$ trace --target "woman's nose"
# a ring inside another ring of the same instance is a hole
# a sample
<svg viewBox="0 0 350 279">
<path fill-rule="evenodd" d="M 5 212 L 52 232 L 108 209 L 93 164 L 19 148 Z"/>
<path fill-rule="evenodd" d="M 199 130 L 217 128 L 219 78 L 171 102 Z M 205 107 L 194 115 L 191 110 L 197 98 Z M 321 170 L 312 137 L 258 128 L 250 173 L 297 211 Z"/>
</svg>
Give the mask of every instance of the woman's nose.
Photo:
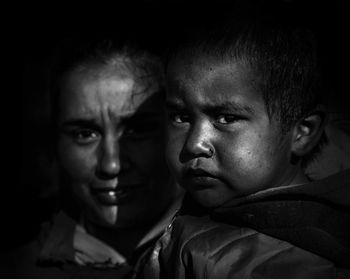
<svg viewBox="0 0 350 279">
<path fill-rule="evenodd" d="M 104 179 L 111 179 L 117 176 L 121 171 L 122 167 L 122 163 L 120 151 L 120 144 L 119 140 L 105 139 L 100 148 L 99 153 L 98 163 L 97 165 L 96 174 L 99 178 Z"/>
</svg>

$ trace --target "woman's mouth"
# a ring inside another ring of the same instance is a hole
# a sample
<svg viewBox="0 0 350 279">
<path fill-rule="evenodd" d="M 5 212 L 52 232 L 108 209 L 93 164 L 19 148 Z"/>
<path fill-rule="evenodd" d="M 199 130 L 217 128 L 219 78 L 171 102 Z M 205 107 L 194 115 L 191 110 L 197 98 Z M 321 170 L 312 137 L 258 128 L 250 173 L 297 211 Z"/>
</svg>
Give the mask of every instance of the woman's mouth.
<svg viewBox="0 0 350 279">
<path fill-rule="evenodd" d="M 134 185 L 128 185 L 121 187 L 117 187 L 116 189 L 110 188 L 92 188 L 91 191 L 92 196 L 100 203 L 107 206 L 120 205 L 127 202 L 133 198 L 139 191 L 142 186 L 141 184 L 136 184 Z"/>
</svg>

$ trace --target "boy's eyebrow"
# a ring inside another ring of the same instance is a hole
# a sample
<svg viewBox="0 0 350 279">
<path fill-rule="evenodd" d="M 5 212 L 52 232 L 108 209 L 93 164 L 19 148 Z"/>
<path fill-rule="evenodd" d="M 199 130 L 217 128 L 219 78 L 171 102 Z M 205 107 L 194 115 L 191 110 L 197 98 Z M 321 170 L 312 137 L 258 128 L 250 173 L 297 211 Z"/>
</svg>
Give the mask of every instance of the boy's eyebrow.
<svg viewBox="0 0 350 279">
<path fill-rule="evenodd" d="M 226 102 L 224 103 L 219 103 L 203 104 L 203 105 L 201 109 L 203 112 L 212 114 L 215 113 L 221 113 L 224 111 L 232 111 L 236 113 L 244 113 L 251 114 L 249 115 L 255 114 L 255 110 L 251 107 L 246 105 L 242 105 L 236 102 Z M 167 100 L 166 103 L 166 108 L 169 109 L 181 109 L 185 107 L 185 106 L 182 102 L 178 102 L 173 100 Z"/>
<path fill-rule="evenodd" d="M 236 113 L 246 113 L 251 115 L 256 113 L 255 112 L 253 108 L 249 106 L 240 104 L 235 102 L 226 102 L 221 104 L 220 103 L 218 104 L 212 103 L 214 104 L 205 104 L 202 109 L 204 112 L 209 113 L 218 113 L 228 111 L 232 111 Z"/>
</svg>

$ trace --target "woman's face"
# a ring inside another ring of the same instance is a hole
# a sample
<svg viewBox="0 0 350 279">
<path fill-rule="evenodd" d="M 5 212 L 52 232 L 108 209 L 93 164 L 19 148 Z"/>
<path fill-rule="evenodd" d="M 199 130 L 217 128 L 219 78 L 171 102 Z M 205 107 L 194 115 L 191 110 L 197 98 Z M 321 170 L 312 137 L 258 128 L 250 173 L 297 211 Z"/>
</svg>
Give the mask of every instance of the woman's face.
<svg viewBox="0 0 350 279">
<path fill-rule="evenodd" d="M 160 86 L 154 77 L 147 77 L 142 80 L 138 79 L 130 71 L 105 67 L 105 68 L 86 71 L 76 71 L 67 76 L 60 96 L 58 125 L 59 127 L 58 156 L 64 179 L 65 187 L 69 187 L 80 207 L 83 217 L 88 221 L 98 225 L 121 228 L 140 225 L 156 218 L 161 213 L 171 197 L 171 192 L 168 183 L 168 172 L 166 168 L 163 153 L 163 107 Z"/>
</svg>

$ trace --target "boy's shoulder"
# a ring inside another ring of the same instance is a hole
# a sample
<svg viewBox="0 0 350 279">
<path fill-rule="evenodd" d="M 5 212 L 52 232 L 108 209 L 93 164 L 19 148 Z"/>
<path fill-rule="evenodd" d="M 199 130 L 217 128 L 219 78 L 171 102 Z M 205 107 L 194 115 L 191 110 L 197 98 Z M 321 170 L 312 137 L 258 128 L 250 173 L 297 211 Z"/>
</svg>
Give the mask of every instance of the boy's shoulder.
<svg viewBox="0 0 350 279">
<path fill-rule="evenodd" d="M 226 253 L 236 253 L 239 251 L 240 257 L 246 251 L 252 249 L 254 243 L 258 244 L 261 241 L 271 248 L 271 246 L 280 245 L 287 249 L 291 246 L 287 243 L 267 236 L 253 229 L 245 227 L 239 227 L 232 225 L 214 221 L 208 216 L 195 216 L 183 215 L 178 217 L 177 217 L 173 224 L 172 237 L 173 239 L 177 239 L 177 249 L 181 252 L 182 256 L 196 255 L 205 258 L 214 259 L 218 256 L 222 256 Z M 232 255 L 234 259 L 236 257 Z"/>
<path fill-rule="evenodd" d="M 321 278 L 332 278 L 330 273 L 334 271 L 334 265 L 329 261 L 314 254 L 297 247 L 288 242 L 275 238 L 246 227 L 237 227 L 232 225 L 216 222 L 207 216 L 197 216 L 181 215 L 175 220 L 172 226 L 171 238 L 167 246 L 163 247 L 162 256 L 162 262 L 172 262 L 172 268 L 166 267 L 172 274 L 176 274 L 175 278 L 188 278 L 183 275 L 190 273 L 190 278 L 235 278 L 240 278 L 253 277 L 258 275 L 273 278 L 299 278 L 298 276 L 306 276 L 310 266 L 314 267 L 313 273 L 310 273 L 310 279 L 316 273 L 322 273 Z M 291 273 L 291 277 L 285 276 Z"/>
<path fill-rule="evenodd" d="M 182 248 L 189 250 L 203 249 L 203 248 L 211 246 L 218 250 L 231 242 L 254 237 L 258 232 L 249 228 L 240 228 L 232 225 L 214 221 L 209 215 L 201 216 L 181 215 L 176 218 L 173 224 L 173 228 L 172 233 L 173 237 L 179 238 L 181 240 Z"/>
<path fill-rule="evenodd" d="M 234 202 L 208 212 L 204 211 L 187 195 L 184 200 L 182 209 L 173 223 L 167 241 L 163 243 L 160 255 L 160 263 L 172 263 L 167 267 L 170 278 L 184 278 L 189 271 L 191 278 L 224 278 L 232 275 L 244 277 L 259 275 L 271 278 L 315 278 L 334 278 L 335 273 L 338 279 L 344 276 L 350 276 L 348 266 L 346 271 L 338 267 L 347 265 L 346 257 L 349 251 L 343 240 L 347 239 L 348 232 L 349 185 L 350 171 L 345 171 L 329 178 L 309 184 L 273 189 L 259 193 L 238 203 Z"/>
</svg>

